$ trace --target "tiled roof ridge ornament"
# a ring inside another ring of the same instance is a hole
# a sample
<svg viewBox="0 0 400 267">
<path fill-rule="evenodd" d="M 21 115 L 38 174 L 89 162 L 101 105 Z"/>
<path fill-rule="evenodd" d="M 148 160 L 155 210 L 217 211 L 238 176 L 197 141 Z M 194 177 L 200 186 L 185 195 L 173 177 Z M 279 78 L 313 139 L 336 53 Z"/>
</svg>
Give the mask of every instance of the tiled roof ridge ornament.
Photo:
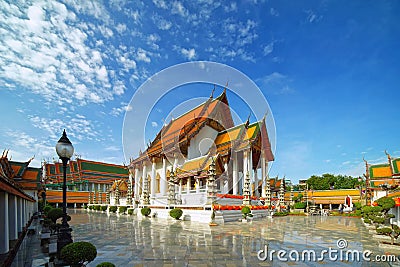
<svg viewBox="0 0 400 267">
<path fill-rule="evenodd" d="M 214 87 L 210 95 L 210 99 L 214 98 L 213 97 L 214 92 L 216 88 L 216 86 L 214 83 Z"/>
<path fill-rule="evenodd" d="M 250 112 L 245 124 L 245 128 L 247 129 L 250 123 L 250 120 L 251 112 Z"/>
</svg>

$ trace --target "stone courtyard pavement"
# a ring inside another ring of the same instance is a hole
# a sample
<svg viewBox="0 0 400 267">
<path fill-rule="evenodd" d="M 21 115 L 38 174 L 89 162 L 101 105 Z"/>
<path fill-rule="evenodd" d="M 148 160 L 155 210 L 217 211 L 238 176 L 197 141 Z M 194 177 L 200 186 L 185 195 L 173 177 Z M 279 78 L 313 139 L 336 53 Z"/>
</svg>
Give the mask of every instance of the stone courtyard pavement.
<svg viewBox="0 0 400 267">
<path fill-rule="evenodd" d="M 275 253 L 273 261 L 259 259 L 256 254 L 268 244 L 268 251 L 281 249 L 287 251 L 286 258 L 291 250 L 297 250 L 300 254 L 305 250 L 315 250 L 318 259 L 322 250 L 331 248 L 338 250 L 337 239 L 344 239 L 348 246 L 342 250 L 344 255 L 347 250 L 369 250 L 373 252 L 371 259 L 376 255 L 385 254 L 378 247 L 378 243 L 372 240 L 371 236 L 363 225 L 360 219 L 340 217 L 297 217 L 293 216 L 269 218 L 249 223 L 234 222 L 212 227 L 202 223 L 151 218 L 141 219 L 134 216 L 107 214 L 93 211 L 89 212 L 82 210 L 70 210 L 69 213 L 72 217 L 71 224 L 74 241 L 87 241 L 92 243 L 96 246 L 98 253 L 97 258 L 87 266 L 94 266 L 104 261 L 112 262 L 117 266 L 155 266 L 159 267 L 168 266 L 230 266 L 392 266 L 386 263 L 366 262 L 331 261 L 326 253 L 323 261 L 293 261 L 283 262 L 278 260 Z"/>
</svg>

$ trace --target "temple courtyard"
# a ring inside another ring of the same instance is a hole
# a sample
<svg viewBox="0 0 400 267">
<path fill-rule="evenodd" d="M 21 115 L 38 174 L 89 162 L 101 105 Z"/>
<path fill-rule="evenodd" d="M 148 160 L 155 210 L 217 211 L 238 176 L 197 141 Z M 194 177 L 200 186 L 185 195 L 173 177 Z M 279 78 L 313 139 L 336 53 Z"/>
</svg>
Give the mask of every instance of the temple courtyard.
<svg viewBox="0 0 400 267">
<path fill-rule="evenodd" d="M 305 250 L 311 250 L 316 252 L 316 258 L 320 257 L 322 249 L 340 251 L 337 243 L 339 239 L 348 244 L 342 250 L 344 259 L 346 251 L 371 251 L 370 259 L 374 259 L 375 255 L 385 255 L 385 251 L 381 250 L 359 218 L 329 216 L 291 216 L 268 218 L 247 223 L 237 222 L 232 222 L 212 227 L 207 224 L 188 221 L 176 221 L 172 219 L 150 218 L 143 218 L 135 216 L 110 214 L 76 209 L 68 211 L 72 218 L 71 223 L 74 241 L 88 241 L 95 245 L 98 253 L 96 259 L 87 266 L 95 266 L 99 263 L 106 261 L 112 262 L 117 266 L 269 266 L 378 266 L 397 266 L 398 263 L 383 263 L 359 261 L 346 261 L 332 260 L 326 252 L 323 261 L 313 260 L 301 260 L 301 253 Z M 40 243 L 35 236 L 23 244 L 12 266 L 43 266 L 47 259 L 44 254 L 40 254 Z M 285 250 L 287 262 L 280 261 L 275 253 L 271 262 L 268 258 L 263 260 L 264 253 L 259 253 L 268 243 L 268 254 L 273 250 Z M 300 253 L 299 261 L 294 261 L 289 259 L 290 250 L 295 257 L 294 250 Z M 338 252 L 336 257 L 341 257 Z"/>
</svg>

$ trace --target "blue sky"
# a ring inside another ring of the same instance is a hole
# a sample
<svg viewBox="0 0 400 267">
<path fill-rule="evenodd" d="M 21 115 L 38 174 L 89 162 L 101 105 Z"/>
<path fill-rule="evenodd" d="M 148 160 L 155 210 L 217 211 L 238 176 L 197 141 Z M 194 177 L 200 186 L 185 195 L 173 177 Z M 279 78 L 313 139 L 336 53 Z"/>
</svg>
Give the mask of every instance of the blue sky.
<svg viewBox="0 0 400 267">
<path fill-rule="evenodd" d="M 296 181 L 314 174 L 330 173 L 360 175 L 363 171 L 363 156 L 372 163 L 385 162 L 385 148 L 394 156 L 400 156 L 397 130 L 400 126 L 397 118 L 400 92 L 399 50 L 400 38 L 400 3 L 396 1 L 222 1 L 162 1 L 76 1 L 0 1 L 0 42 L 0 149 L 9 149 L 13 159 L 23 161 L 35 155 L 34 165 L 39 166 L 41 160 L 56 158 L 54 147 L 65 127 L 77 153 L 84 158 L 121 164 L 125 161 L 122 149 L 122 127 L 125 111 L 133 109 L 129 103 L 137 88 L 151 76 L 172 65 L 189 61 L 214 61 L 229 65 L 244 73 L 258 85 L 271 107 L 276 125 L 276 159 L 270 171 L 270 176 L 281 175 Z M 196 97 L 208 97 L 214 86 L 204 84 L 203 91 L 197 91 Z M 176 105 L 176 101 L 163 101 L 162 113 L 169 113 Z M 162 120 L 156 115 L 151 123 L 156 133 L 162 125 Z M 248 117 L 248 109 L 237 107 L 242 120 Z"/>
</svg>

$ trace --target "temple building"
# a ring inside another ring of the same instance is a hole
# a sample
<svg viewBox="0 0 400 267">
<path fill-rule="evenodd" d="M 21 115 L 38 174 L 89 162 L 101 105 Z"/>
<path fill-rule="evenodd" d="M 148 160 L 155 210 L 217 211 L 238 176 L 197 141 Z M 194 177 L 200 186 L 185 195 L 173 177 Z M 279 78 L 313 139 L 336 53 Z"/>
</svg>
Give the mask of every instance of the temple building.
<svg viewBox="0 0 400 267">
<path fill-rule="evenodd" d="M 212 185 L 216 193 L 238 195 L 244 195 L 248 189 L 251 196 L 266 197 L 268 170 L 268 163 L 274 160 L 266 125 L 266 117 L 259 121 L 251 123 L 248 118 L 243 124 L 234 125 L 225 88 L 221 95 L 215 98 L 211 95 L 206 101 L 163 126 L 154 139 L 143 152 L 139 152 L 139 156 L 131 160 L 128 167 L 134 180 L 134 199 L 142 204 L 159 205 L 169 205 L 168 197 L 174 199 L 174 204 L 193 205 L 205 205 L 207 201 L 207 196 Z M 216 177 L 214 183 L 209 183 L 211 165 Z M 249 184 L 247 189 L 246 180 L 247 178 Z M 261 177 L 259 177 L 259 169 L 261 169 Z"/>
<path fill-rule="evenodd" d="M 37 201 L 38 199 L 38 192 L 41 188 L 41 168 L 30 167 L 29 165 L 33 159 L 32 158 L 25 162 L 12 161 L 8 157 L 8 151 L 4 150 L 0 157 L 0 234 L 0 256 L 9 252 L 10 248 L 10 242 L 17 240 L 19 235 L 28 223 L 32 216 L 38 209 Z"/>
<path fill-rule="evenodd" d="M 93 204 L 109 204 L 107 200 L 107 195 L 112 190 L 112 186 L 116 180 L 127 181 L 129 180 L 129 173 L 126 166 L 93 161 L 85 160 L 77 157 L 76 160 L 69 160 L 67 167 L 67 203 L 74 206 L 88 203 Z M 45 162 L 43 165 L 45 175 L 44 176 L 44 183 L 46 190 L 46 200 L 51 203 L 62 204 L 62 199 L 63 171 L 62 163 L 58 162 L 50 163 Z"/>
</svg>

